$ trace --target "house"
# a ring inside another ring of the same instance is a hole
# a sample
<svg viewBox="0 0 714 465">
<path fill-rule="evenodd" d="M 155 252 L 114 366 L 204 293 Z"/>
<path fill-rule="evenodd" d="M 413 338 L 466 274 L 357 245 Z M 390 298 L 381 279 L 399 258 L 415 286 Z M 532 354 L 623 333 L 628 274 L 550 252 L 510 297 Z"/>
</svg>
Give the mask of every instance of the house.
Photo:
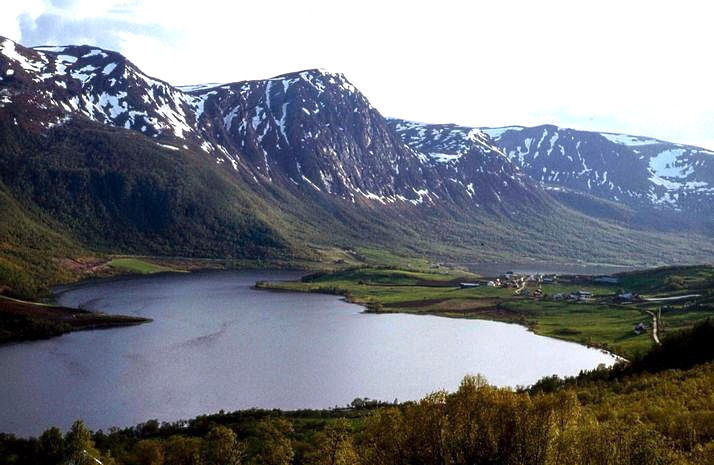
<svg viewBox="0 0 714 465">
<path fill-rule="evenodd" d="M 562 293 L 558 293 L 554 295 L 553 294 L 553 299 L 556 300 L 563 300 L 565 297 L 566 296 Z"/>
<path fill-rule="evenodd" d="M 630 301 L 635 300 L 636 296 L 637 295 L 631 292 L 626 292 L 621 294 L 617 295 L 617 300 Z"/>
<path fill-rule="evenodd" d="M 589 301 L 592 297 L 592 293 L 588 291 L 580 290 L 570 295 L 570 298 L 579 302 L 585 302 Z"/>
<path fill-rule="evenodd" d="M 496 287 L 497 285 L 498 284 L 494 281 L 488 281 L 487 284 L 488 287 Z"/>
</svg>

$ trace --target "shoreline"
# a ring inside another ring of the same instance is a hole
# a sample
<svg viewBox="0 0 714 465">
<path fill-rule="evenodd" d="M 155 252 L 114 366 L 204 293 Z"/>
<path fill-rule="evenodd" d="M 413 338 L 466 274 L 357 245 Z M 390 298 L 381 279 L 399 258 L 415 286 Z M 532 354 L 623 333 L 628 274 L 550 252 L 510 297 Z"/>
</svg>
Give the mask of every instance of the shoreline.
<svg viewBox="0 0 714 465">
<path fill-rule="evenodd" d="M 90 311 L 43 303 L 34 302 L 0 296 L 0 319 L 3 323 L 3 327 L 0 333 L 0 346 L 8 344 L 28 342 L 56 337 L 69 333 L 78 331 L 95 330 L 132 326 L 152 322 L 150 318 Z"/>
<path fill-rule="evenodd" d="M 500 323 L 517 325 L 538 336 L 551 338 L 566 342 L 575 344 L 592 349 L 597 350 L 614 358 L 617 363 L 628 363 L 631 361 L 621 355 L 594 344 L 589 344 L 553 335 L 548 335 L 537 332 L 532 326 L 513 320 L 482 317 L 471 315 L 460 316 L 451 314 L 442 314 L 435 312 L 411 312 L 395 310 L 374 310 L 369 308 L 369 303 L 353 299 L 342 293 L 329 292 L 318 290 L 306 290 L 288 289 L 277 287 L 271 287 L 273 282 L 257 282 L 252 288 L 258 290 L 272 292 L 295 293 L 316 293 L 326 295 L 338 296 L 345 302 L 363 307 L 362 313 L 378 315 L 381 314 L 396 314 L 420 316 L 431 316 L 443 318 L 460 319 L 475 319 Z"/>
</svg>

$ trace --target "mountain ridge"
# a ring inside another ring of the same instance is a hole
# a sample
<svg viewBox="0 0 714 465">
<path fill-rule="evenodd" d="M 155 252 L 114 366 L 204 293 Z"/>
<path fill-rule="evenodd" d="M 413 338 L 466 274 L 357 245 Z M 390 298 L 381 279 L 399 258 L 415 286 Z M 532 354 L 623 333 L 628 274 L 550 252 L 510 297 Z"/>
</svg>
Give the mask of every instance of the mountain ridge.
<svg viewBox="0 0 714 465">
<path fill-rule="evenodd" d="M 387 119 L 341 74 L 312 69 L 283 74 L 270 79 L 242 81 L 186 91 L 145 74 L 122 55 L 89 46 L 30 49 L 0 38 L 0 127 L 5 135 L 0 146 L 0 183 L 36 220 L 67 238 L 78 250 L 123 253 L 217 257 L 314 257 L 320 248 L 378 247 L 400 254 L 456 261 L 554 259 L 662 263 L 710 259 L 714 249 L 700 237 L 636 230 L 605 215 L 589 215 L 561 201 L 510 158 L 507 151 L 482 130 L 451 125 L 427 125 L 423 128 Z M 9 222 L 10 239 L 16 236 Z M 15 269 L 23 261 L 14 257 Z"/>
</svg>

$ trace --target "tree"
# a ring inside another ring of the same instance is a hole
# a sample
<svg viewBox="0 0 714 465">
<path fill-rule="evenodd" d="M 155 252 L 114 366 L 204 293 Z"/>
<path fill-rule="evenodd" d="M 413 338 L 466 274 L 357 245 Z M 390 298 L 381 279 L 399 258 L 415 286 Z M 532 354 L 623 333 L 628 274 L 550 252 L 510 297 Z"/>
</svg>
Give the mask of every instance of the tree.
<svg viewBox="0 0 714 465">
<path fill-rule="evenodd" d="M 163 465 L 165 462 L 165 456 L 164 449 L 161 442 L 157 440 L 140 440 L 135 447 L 135 459 L 138 465 Z"/>
<path fill-rule="evenodd" d="M 166 443 L 164 448 L 165 454 L 165 458 L 164 463 L 172 465 L 201 465 L 201 449 L 202 441 L 198 438 L 189 438 L 181 436 L 172 436 Z"/>
<path fill-rule="evenodd" d="M 230 429 L 224 426 L 219 425 L 211 428 L 204 440 L 203 449 L 203 456 L 205 465 L 236 465 L 240 464 L 244 451 L 244 447 L 242 443 L 238 441 L 236 434 Z"/>
<path fill-rule="evenodd" d="M 64 457 L 65 449 L 64 439 L 60 430 L 56 427 L 52 427 L 45 431 L 39 438 L 39 453 L 43 460 L 42 464 L 55 465 L 60 463 Z"/>
<path fill-rule="evenodd" d="M 81 420 L 76 420 L 72 426 L 65 439 L 66 447 L 66 458 L 68 463 L 74 465 L 96 465 L 96 460 L 101 460 L 101 456 L 99 452 L 96 448 L 90 431 Z"/>
<path fill-rule="evenodd" d="M 289 465 L 292 461 L 294 457 L 294 452 L 289 435 L 294 432 L 292 424 L 289 420 L 282 418 L 276 418 L 268 417 L 257 423 L 256 430 L 256 438 L 257 450 L 255 458 L 255 463 L 263 465 Z"/>
<path fill-rule="evenodd" d="M 352 429 L 348 420 L 341 418 L 329 424 L 321 431 L 315 435 L 316 449 L 310 461 L 316 465 L 353 465 L 359 463 L 359 458 L 352 439 Z"/>
<path fill-rule="evenodd" d="M 359 439 L 360 450 L 362 454 L 362 461 L 367 465 L 407 465 L 409 461 L 409 449 L 406 443 L 406 427 L 401 409 L 395 407 L 374 410 L 367 419 Z"/>
</svg>

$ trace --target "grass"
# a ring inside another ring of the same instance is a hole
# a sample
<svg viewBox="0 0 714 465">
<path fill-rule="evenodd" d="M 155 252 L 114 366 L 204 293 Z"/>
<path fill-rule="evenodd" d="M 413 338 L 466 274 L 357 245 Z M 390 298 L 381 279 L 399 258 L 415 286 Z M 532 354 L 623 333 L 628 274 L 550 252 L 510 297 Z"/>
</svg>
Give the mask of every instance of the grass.
<svg viewBox="0 0 714 465">
<path fill-rule="evenodd" d="M 649 317 L 633 306 L 616 306 L 593 303 L 591 304 L 525 300 L 504 303 L 505 307 L 525 315 L 533 331 L 542 335 L 559 338 L 591 346 L 600 347 L 628 358 L 648 350 L 654 343 L 648 332 L 636 336 L 632 328 L 639 322 L 650 322 Z"/>
<path fill-rule="evenodd" d="M 584 281 L 573 283 L 566 282 L 540 285 L 547 298 L 535 299 L 514 295 L 514 288 L 484 287 L 461 289 L 457 283 L 474 279 L 475 275 L 458 270 L 420 271 L 389 268 L 362 268 L 310 274 L 300 281 L 269 283 L 258 283 L 258 287 L 303 292 L 317 292 L 343 295 L 351 302 L 366 304 L 369 312 L 393 312 L 495 320 L 523 324 L 538 334 L 558 338 L 605 349 L 627 358 L 643 353 L 652 347 L 653 339 L 649 333 L 635 334 L 632 328 L 641 321 L 651 325 L 651 317 L 645 312 L 659 309 L 662 305 L 646 302 L 627 304 L 618 304 L 612 299 L 621 288 L 634 291 L 655 290 L 666 295 L 688 292 L 691 285 L 707 296 L 670 306 L 662 314 L 660 325 L 665 332 L 692 327 L 695 323 L 714 315 L 714 304 L 710 295 L 709 276 L 714 276 L 714 267 L 680 267 L 666 271 L 659 269 L 626 274 L 626 278 L 616 285 Z M 593 302 L 579 303 L 549 299 L 555 294 L 568 294 L 578 290 L 587 290 L 593 293 Z M 684 277 L 684 287 L 667 288 L 672 276 Z"/>
<path fill-rule="evenodd" d="M 645 294 L 658 294 L 665 293 L 680 294 L 685 290 L 695 291 L 701 289 L 711 289 L 714 285 L 714 266 L 685 266 L 683 267 L 667 267 L 650 270 L 628 272 L 619 274 L 620 282 L 619 286 Z"/>
<path fill-rule="evenodd" d="M 109 263 L 110 267 L 126 272 L 141 274 L 150 274 L 164 272 L 176 271 L 175 269 L 168 267 L 156 264 L 137 258 L 114 258 Z"/>
</svg>

